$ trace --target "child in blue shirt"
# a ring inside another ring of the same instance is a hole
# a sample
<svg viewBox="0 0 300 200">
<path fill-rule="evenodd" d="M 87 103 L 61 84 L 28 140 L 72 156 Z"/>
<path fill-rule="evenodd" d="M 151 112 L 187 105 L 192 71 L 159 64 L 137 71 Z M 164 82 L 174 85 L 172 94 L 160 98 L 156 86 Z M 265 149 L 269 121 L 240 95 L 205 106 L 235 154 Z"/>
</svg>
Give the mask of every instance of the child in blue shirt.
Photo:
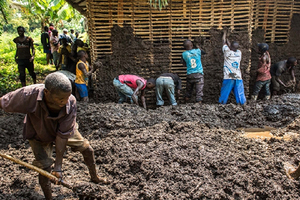
<svg viewBox="0 0 300 200">
<path fill-rule="evenodd" d="M 196 102 L 197 102 L 201 103 L 203 94 L 204 80 L 203 68 L 202 66 L 201 59 L 201 55 L 206 53 L 198 48 L 192 48 L 194 47 L 192 41 L 188 40 L 184 40 L 184 46 L 185 50 L 187 50 L 182 53 L 182 60 L 183 66 L 187 68 L 186 90 L 185 101 L 189 101 L 192 95 L 193 89 L 195 86 L 196 94 Z"/>
</svg>

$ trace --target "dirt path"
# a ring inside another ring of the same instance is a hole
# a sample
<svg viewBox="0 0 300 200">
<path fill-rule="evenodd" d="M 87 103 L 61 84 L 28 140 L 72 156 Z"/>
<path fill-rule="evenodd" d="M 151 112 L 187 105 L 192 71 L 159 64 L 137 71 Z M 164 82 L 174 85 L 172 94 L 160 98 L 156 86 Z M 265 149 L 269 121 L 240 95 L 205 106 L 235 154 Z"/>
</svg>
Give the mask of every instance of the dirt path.
<svg viewBox="0 0 300 200">
<path fill-rule="evenodd" d="M 300 97 L 292 94 L 276 98 L 267 102 L 250 103 L 245 106 L 210 104 L 197 105 L 189 104 L 172 107 L 167 106 L 154 110 L 147 111 L 133 105 L 103 104 L 78 104 L 78 119 L 81 133 L 92 142 L 100 174 L 109 178 L 112 182 L 108 185 L 88 185 L 80 193 L 87 194 L 99 199 L 268 199 L 300 199 L 299 182 L 287 179 L 281 163 L 288 161 L 295 165 L 300 161 L 300 138 L 295 138 L 289 141 L 276 139 L 266 140 L 242 138 L 243 131 L 238 131 L 237 128 L 244 128 L 268 126 L 277 128 L 273 133 L 278 136 L 291 132 L 297 133 L 299 129 Z M 42 199 L 42 193 L 37 182 L 37 174 L 0 158 L 0 199 Z M 23 115 L 4 113 L 0 110 L 0 129 L 1 133 L 0 151 L 30 163 L 34 160 L 30 150 L 28 142 L 22 142 L 22 129 Z M 89 181 L 88 171 L 80 155 L 68 150 L 64 160 L 64 174 L 67 180 L 73 183 L 77 181 Z M 56 199 L 79 199 L 72 191 L 58 186 L 53 186 L 53 193 Z"/>
</svg>

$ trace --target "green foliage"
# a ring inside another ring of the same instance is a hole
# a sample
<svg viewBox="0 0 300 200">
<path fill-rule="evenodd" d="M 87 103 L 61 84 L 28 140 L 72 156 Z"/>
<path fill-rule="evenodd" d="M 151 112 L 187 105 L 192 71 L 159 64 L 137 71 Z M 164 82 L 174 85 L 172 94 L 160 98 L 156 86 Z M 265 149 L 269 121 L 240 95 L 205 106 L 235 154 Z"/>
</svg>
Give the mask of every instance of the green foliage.
<svg viewBox="0 0 300 200">
<path fill-rule="evenodd" d="M 8 19 L 9 13 L 8 4 L 7 0 L 0 0 L 0 15 L 2 19 L 0 22 L 2 23 L 0 25 L 8 24 Z M 0 33 L 1 36 L 2 32 L 2 30 Z"/>
<path fill-rule="evenodd" d="M 42 27 L 51 22 L 56 24 L 62 20 L 66 20 L 67 21 L 77 16 L 74 15 L 78 14 L 78 10 L 76 13 L 75 9 L 63 0 L 23 0 L 23 8 L 25 8 L 25 13 L 27 13 L 35 18 L 40 20 L 41 21 L 41 25 Z"/>
<path fill-rule="evenodd" d="M 82 32 L 84 25 L 82 24 L 84 17 L 64 0 L 7 0 L 0 0 L 0 7 L 1 8 L 4 7 L 1 3 L 5 4 L 9 12 L 3 15 L 0 9 L 0 25 L 2 25 L 4 31 L 13 33 L 16 27 L 20 25 L 24 26 L 28 31 L 31 31 L 38 28 L 41 31 L 43 31 L 43 27 L 49 23 L 53 23 L 57 29 L 69 28 L 73 28 Z M 7 17 L 8 24 L 5 20 L 3 16 Z M 0 30 L 1 35 L 2 30 Z"/>
<path fill-rule="evenodd" d="M 159 8 L 161 11 L 162 7 L 166 7 L 168 4 L 168 0 L 149 0 L 150 6 L 153 6 L 155 8 Z"/>
</svg>

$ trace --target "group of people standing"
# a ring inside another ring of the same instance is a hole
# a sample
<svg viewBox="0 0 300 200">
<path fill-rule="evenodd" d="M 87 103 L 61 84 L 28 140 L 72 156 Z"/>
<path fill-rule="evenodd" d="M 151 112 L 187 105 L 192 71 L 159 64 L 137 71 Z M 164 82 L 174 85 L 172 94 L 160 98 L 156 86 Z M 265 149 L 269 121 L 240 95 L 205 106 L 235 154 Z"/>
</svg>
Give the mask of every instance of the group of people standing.
<svg viewBox="0 0 300 200">
<path fill-rule="evenodd" d="M 70 36 L 68 34 L 68 30 L 64 28 L 62 34 L 58 36 L 58 32 L 51 23 L 50 26 L 45 26 L 44 31 L 41 35 L 41 41 L 43 45 L 44 53 L 46 52 L 47 64 L 49 64 L 53 57 L 53 63 L 56 67 L 56 70 L 60 69 L 66 72 L 70 72 L 72 77 L 77 77 L 73 79 L 68 76 L 72 82 L 77 88 L 78 98 L 82 98 L 84 101 L 88 101 L 88 92 L 87 90 L 88 80 L 91 74 L 95 70 L 88 63 L 89 58 L 88 53 L 89 49 L 85 43 L 80 39 L 78 39 L 78 31 L 74 36 L 74 31 L 72 28 Z M 16 44 L 17 48 L 15 56 L 15 59 L 18 65 L 19 75 L 21 82 L 22 86 L 26 86 L 26 75 L 25 71 L 27 67 L 29 73 L 33 80 L 34 85 L 36 82 L 36 75 L 34 71 L 34 62 L 35 50 L 32 37 L 25 36 L 25 28 L 21 26 L 17 28 L 19 36 L 13 40 Z M 96 62 L 94 66 L 96 67 L 101 65 L 101 62 Z"/>
<path fill-rule="evenodd" d="M 119 96 L 119 103 L 123 103 L 129 97 L 130 102 L 138 104 L 137 99 L 138 92 L 141 91 L 141 98 L 144 109 L 146 108 L 145 97 L 145 89 L 149 89 L 156 88 L 156 105 L 161 107 L 164 103 L 162 96 L 163 91 L 165 90 L 171 105 L 177 105 L 176 99 L 179 98 L 181 87 L 181 80 L 177 74 L 169 73 L 163 73 L 156 80 L 152 78 L 145 80 L 144 78 L 134 75 L 120 75 L 114 79 L 113 84 Z M 272 94 L 277 96 L 281 86 L 286 88 L 291 87 L 295 87 L 296 81 L 294 71 L 295 67 L 297 64 L 297 59 L 293 57 L 288 58 L 287 60 L 281 61 L 271 65 L 271 58 L 268 51 L 269 47 L 267 43 L 259 43 L 258 45 L 259 61 L 257 69 L 257 76 L 252 96 L 251 97 L 252 100 L 257 100 L 260 90 L 264 88 L 264 99 L 266 100 L 270 99 L 271 95 L 270 86 L 272 82 Z M 239 43 L 236 41 L 230 42 L 227 37 L 227 31 L 225 30 L 222 37 L 223 46 L 222 50 L 224 54 L 223 79 L 219 101 L 222 104 L 226 104 L 230 94 L 233 91 L 237 104 L 242 105 L 246 103 L 246 99 L 245 95 L 240 62 L 242 58 L 242 54 L 239 48 Z M 183 45 L 185 50 L 182 54 L 182 64 L 187 69 L 185 101 L 189 102 L 192 96 L 193 91 L 195 88 L 195 98 L 197 103 L 202 102 L 203 98 L 204 76 L 203 68 L 200 56 L 205 55 L 205 51 L 201 50 L 198 46 L 195 46 L 191 40 L 185 40 Z M 280 77 L 286 70 L 290 74 L 291 80 L 286 83 L 283 82 Z"/>
<path fill-rule="evenodd" d="M 47 64 L 54 64 L 57 70 L 61 67 L 61 69 L 70 71 L 75 74 L 76 56 L 78 46 L 82 48 L 86 45 L 78 38 L 79 32 L 74 33 L 74 29 L 71 29 L 70 35 L 68 35 L 68 30 L 63 28 L 62 34 L 58 34 L 58 32 L 51 23 L 50 26 L 45 26 L 44 31 L 41 35 L 41 42 L 43 46 L 44 53 L 46 53 Z"/>
</svg>

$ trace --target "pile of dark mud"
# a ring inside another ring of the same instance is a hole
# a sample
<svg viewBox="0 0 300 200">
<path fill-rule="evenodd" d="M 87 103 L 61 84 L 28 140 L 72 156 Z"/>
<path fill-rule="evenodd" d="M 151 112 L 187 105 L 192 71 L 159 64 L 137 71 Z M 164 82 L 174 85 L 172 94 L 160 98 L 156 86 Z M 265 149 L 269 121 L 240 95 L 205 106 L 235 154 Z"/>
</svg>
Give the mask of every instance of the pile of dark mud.
<svg viewBox="0 0 300 200">
<path fill-rule="evenodd" d="M 84 195 L 97 199 L 296 199 L 300 198 L 299 181 L 287 179 L 283 167 L 283 162 L 287 161 L 294 165 L 300 163 L 300 138 L 295 137 L 288 141 L 277 139 L 263 140 L 246 138 L 242 136 L 243 132 L 236 129 L 245 128 L 270 126 L 278 129 L 282 135 L 289 132 L 298 132 L 300 128 L 299 108 L 300 96 L 296 94 L 289 94 L 266 101 L 251 102 L 244 106 L 232 104 L 225 105 L 213 104 L 183 104 L 175 107 L 167 106 L 152 110 L 145 110 L 134 105 L 125 104 L 121 105 L 112 103 L 106 104 L 78 104 L 78 117 L 79 129 L 83 136 L 88 138 L 95 151 L 95 155 L 100 175 L 105 176 L 112 182 L 108 185 L 98 185 L 89 183 L 88 171 L 79 153 L 75 153 L 68 150 L 65 155 L 63 168 L 65 180 L 76 184 L 80 181 L 87 182 L 77 191 L 80 196 Z M 0 199 L 42 199 L 42 193 L 37 181 L 36 173 L 1 158 L 0 179 Z M 34 158 L 27 142 L 22 141 L 22 129 L 23 115 L 17 114 L 8 114 L 0 111 L 1 152 L 31 163 Z M 78 194 L 61 186 L 53 186 L 53 193 L 56 199 L 79 199 Z"/>
</svg>

